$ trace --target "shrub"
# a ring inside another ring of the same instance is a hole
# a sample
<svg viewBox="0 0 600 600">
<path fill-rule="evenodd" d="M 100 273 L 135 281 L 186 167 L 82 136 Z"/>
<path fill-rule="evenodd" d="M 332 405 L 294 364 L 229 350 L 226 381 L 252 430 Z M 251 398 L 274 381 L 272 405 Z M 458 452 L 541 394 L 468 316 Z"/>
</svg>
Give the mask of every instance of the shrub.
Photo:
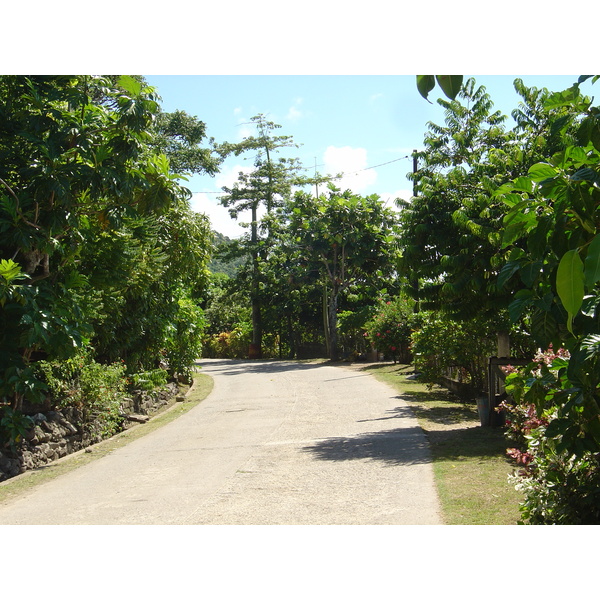
<svg viewBox="0 0 600 600">
<path fill-rule="evenodd" d="M 166 386 L 168 375 L 166 370 L 159 368 L 152 370 L 133 374 L 130 378 L 130 387 L 134 389 L 146 391 L 151 391 L 158 387 Z"/>
<path fill-rule="evenodd" d="M 410 362 L 409 350 L 412 330 L 416 323 L 411 302 L 401 297 L 390 300 L 380 300 L 375 316 L 365 324 L 365 336 L 377 350 L 395 362 L 399 361 Z"/>
<path fill-rule="evenodd" d="M 34 425 L 33 420 L 19 411 L 15 411 L 9 405 L 0 405 L 0 449 L 4 449 L 8 448 L 14 451 L 25 435 Z"/>
<path fill-rule="evenodd" d="M 369 349 L 370 345 L 370 341 L 365 333 L 365 329 L 366 325 L 373 316 L 374 309 L 371 305 L 357 310 L 353 310 L 340 311 L 337 316 L 337 323 L 340 347 L 345 354 L 354 356 L 366 353 Z"/>
<path fill-rule="evenodd" d="M 203 312 L 191 299 L 179 299 L 178 305 L 179 309 L 174 324 L 174 331 L 169 340 L 166 353 L 167 362 L 172 373 L 182 375 L 187 378 L 191 378 L 192 367 L 197 359 L 202 355 L 202 340 L 206 323 Z"/>
<path fill-rule="evenodd" d="M 526 368 L 506 375 L 506 391 L 512 395 L 511 402 L 505 402 L 499 407 L 507 412 L 507 436 L 518 445 L 506 451 L 516 461 L 518 468 L 509 478 L 526 497 L 520 508 L 523 521 L 532 524 L 600 524 L 600 453 L 594 430 L 594 418 L 588 405 L 591 400 L 568 375 L 571 357 L 564 349 L 550 350 L 538 355 Z"/>
<path fill-rule="evenodd" d="M 476 319 L 466 322 L 455 321 L 436 312 L 420 313 L 422 321 L 420 327 L 412 333 L 411 337 L 415 368 L 420 372 L 423 380 L 431 384 L 438 383 L 443 377 L 453 374 L 455 378 L 464 383 L 468 383 L 478 390 L 485 390 L 488 358 L 496 353 L 496 337 L 488 322 Z"/>
<path fill-rule="evenodd" d="M 210 358 L 247 358 L 249 345 L 251 338 L 251 325 L 244 323 L 237 326 L 231 331 L 223 332 L 209 336 L 204 339 L 203 356 Z"/>
<path fill-rule="evenodd" d="M 83 347 L 74 357 L 59 361 L 39 361 L 36 366 L 43 378 L 54 401 L 53 406 L 57 408 L 74 407 L 80 412 L 82 425 L 89 426 L 93 421 L 99 428 L 99 433 L 104 437 L 108 437 L 117 431 L 122 420 L 120 416 L 120 405 L 126 386 L 125 365 L 116 363 L 106 365 L 98 363 L 92 358 L 92 349 Z"/>
</svg>

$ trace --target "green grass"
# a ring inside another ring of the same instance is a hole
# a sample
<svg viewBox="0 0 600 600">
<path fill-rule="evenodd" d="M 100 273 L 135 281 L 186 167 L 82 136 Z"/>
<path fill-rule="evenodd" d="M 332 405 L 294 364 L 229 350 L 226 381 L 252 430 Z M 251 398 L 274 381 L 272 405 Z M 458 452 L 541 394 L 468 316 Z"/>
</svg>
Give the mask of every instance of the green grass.
<svg viewBox="0 0 600 600">
<path fill-rule="evenodd" d="M 449 524 L 476 525 L 501 525 L 516 524 L 520 517 L 519 506 L 522 497 L 506 479 L 515 467 L 505 453 L 508 446 L 503 428 L 481 427 L 475 402 L 465 403 L 453 394 L 437 386 L 430 390 L 425 385 L 407 377 L 412 371 L 412 367 L 405 365 L 376 364 L 367 366 L 365 370 L 380 380 L 393 386 L 413 410 L 429 440 L 434 461 L 433 468 L 445 522 Z"/>
<path fill-rule="evenodd" d="M 0 502 L 6 501 L 25 493 L 37 486 L 100 458 L 144 436 L 173 421 L 196 406 L 207 397 L 213 387 L 213 379 L 207 375 L 196 373 L 194 377 L 194 384 L 182 402 L 174 402 L 164 408 L 154 416 L 146 423 L 134 426 L 108 439 L 37 469 L 30 471 L 0 483 Z"/>
</svg>

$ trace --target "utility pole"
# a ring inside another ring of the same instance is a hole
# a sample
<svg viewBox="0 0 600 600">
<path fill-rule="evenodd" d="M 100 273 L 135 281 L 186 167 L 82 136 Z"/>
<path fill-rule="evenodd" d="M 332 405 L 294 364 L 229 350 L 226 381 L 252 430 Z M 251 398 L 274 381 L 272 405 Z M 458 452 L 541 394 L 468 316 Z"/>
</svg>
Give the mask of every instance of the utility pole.
<svg viewBox="0 0 600 600">
<path fill-rule="evenodd" d="M 416 175 L 418 168 L 417 150 L 415 148 L 412 155 L 413 157 L 413 175 Z M 416 178 L 413 178 L 413 196 L 417 196 L 416 183 Z"/>
<path fill-rule="evenodd" d="M 316 157 L 314 158 L 315 162 L 315 180 L 316 194 L 317 199 L 319 195 L 318 192 L 318 187 L 317 168 L 317 159 Z"/>
<path fill-rule="evenodd" d="M 417 197 L 417 186 L 416 175 L 418 168 L 417 150 L 413 148 L 413 155 L 412 153 L 413 161 L 413 197 Z M 412 282 L 414 296 L 415 298 L 414 313 L 420 313 L 419 290 L 419 284 L 418 277 L 415 277 Z"/>
</svg>

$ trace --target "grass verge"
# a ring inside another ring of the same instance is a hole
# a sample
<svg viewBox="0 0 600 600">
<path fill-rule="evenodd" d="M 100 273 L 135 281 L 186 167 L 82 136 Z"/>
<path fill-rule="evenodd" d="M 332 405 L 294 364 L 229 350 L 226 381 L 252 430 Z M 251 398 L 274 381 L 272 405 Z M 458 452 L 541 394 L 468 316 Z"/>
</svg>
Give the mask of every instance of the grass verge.
<svg viewBox="0 0 600 600">
<path fill-rule="evenodd" d="M 100 458 L 156 430 L 173 421 L 196 406 L 209 395 L 213 387 L 213 379 L 207 375 L 195 373 L 193 386 L 189 390 L 183 402 L 174 402 L 152 417 L 148 422 L 134 426 L 108 439 L 34 470 L 29 471 L 0 483 L 0 502 L 8 501 L 29 491 L 39 485 Z"/>
<path fill-rule="evenodd" d="M 515 467 L 505 453 L 507 446 L 503 428 L 481 427 L 475 403 L 463 403 L 457 396 L 437 386 L 429 390 L 426 385 L 406 377 L 414 371 L 410 365 L 375 364 L 364 367 L 365 371 L 396 389 L 408 403 L 418 419 L 429 440 L 434 461 L 433 465 L 436 483 L 446 524 L 477 525 L 515 525 L 520 517 L 519 506 L 522 496 L 506 479 Z"/>
</svg>

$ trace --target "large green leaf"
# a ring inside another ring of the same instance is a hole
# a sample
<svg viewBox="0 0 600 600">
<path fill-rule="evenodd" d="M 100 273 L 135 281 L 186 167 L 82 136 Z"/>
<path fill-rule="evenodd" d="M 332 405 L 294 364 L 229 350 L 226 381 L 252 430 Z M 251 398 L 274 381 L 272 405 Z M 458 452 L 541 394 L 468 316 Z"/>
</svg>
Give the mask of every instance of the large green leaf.
<svg viewBox="0 0 600 600">
<path fill-rule="evenodd" d="M 518 191 L 524 191 L 529 193 L 533 193 L 533 182 L 531 178 L 527 177 L 519 177 L 513 181 L 513 190 Z"/>
<path fill-rule="evenodd" d="M 596 282 L 600 280 L 600 233 L 593 238 L 593 239 L 589 246 L 587 255 L 584 266 L 585 282 L 588 289 L 592 287 Z"/>
<path fill-rule="evenodd" d="M 538 163 L 529 168 L 528 173 L 531 179 L 535 182 L 540 182 L 545 180 L 556 176 L 557 172 L 555 168 L 550 165 L 546 163 Z"/>
<path fill-rule="evenodd" d="M 587 167 L 579 169 L 571 176 L 571 181 L 589 181 L 597 184 L 600 180 L 598 173 L 594 169 Z"/>
<path fill-rule="evenodd" d="M 519 290 L 512 301 L 508 306 L 508 310 L 511 321 L 515 323 L 519 321 L 525 310 L 532 303 L 533 293 L 531 290 Z"/>
<path fill-rule="evenodd" d="M 417 86 L 418 90 L 422 96 L 426 99 L 428 99 L 428 95 L 431 90 L 435 87 L 435 76 L 431 75 L 416 75 L 417 82 Z"/>
<path fill-rule="evenodd" d="M 142 84 L 131 76 L 127 75 L 123 75 L 118 78 L 118 84 L 134 97 L 137 97 L 140 93 L 142 89 Z"/>
<path fill-rule="evenodd" d="M 497 284 L 499 288 L 503 288 L 505 284 L 509 281 L 512 276 L 520 267 L 519 263 L 515 262 L 507 262 L 501 269 L 498 276 Z"/>
<path fill-rule="evenodd" d="M 547 216 L 542 216 L 537 218 L 537 223 L 535 228 L 530 231 L 527 237 L 527 247 L 533 258 L 541 257 L 545 255 L 548 237 L 550 233 L 553 223 L 552 218 Z"/>
<path fill-rule="evenodd" d="M 531 317 L 531 334 L 536 343 L 541 347 L 547 348 L 552 343 L 558 332 L 558 326 L 552 314 L 546 310 L 537 308 L 533 313 Z"/>
<path fill-rule="evenodd" d="M 428 95 L 435 86 L 436 79 L 444 94 L 450 99 L 454 100 L 462 87 L 463 75 L 417 75 L 417 87 L 421 95 L 426 99 L 428 99 Z"/>
<path fill-rule="evenodd" d="M 543 262 L 539 259 L 538 261 L 530 262 L 521 267 L 520 274 L 521 279 L 527 287 L 531 288 L 539 275 L 543 266 Z"/>
<path fill-rule="evenodd" d="M 15 280 L 26 279 L 30 276 L 21 271 L 21 266 L 17 263 L 16 263 L 11 259 L 6 260 L 2 259 L 0 262 L 0 276 L 9 284 Z"/>
<path fill-rule="evenodd" d="M 559 92 L 552 93 L 546 100 L 544 103 L 544 107 L 549 110 L 550 109 L 555 109 L 563 106 L 567 106 L 571 105 L 578 95 L 578 91 L 575 87 L 571 87 L 566 90 Z"/>
<path fill-rule="evenodd" d="M 566 252 L 561 259 L 558 267 L 556 281 L 557 292 L 564 307 L 568 314 L 568 328 L 573 334 L 572 327 L 572 322 L 574 317 L 581 307 L 584 295 L 584 266 L 577 249 Z"/>
<path fill-rule="evenodd" d="M 463 79 L 463 75 L 437 75 L 436 78 L 438 83 L 442 89 L 445 95 L 452 100 L 454 100 L 458 94 L 461 88 Z"/>
</svg>

